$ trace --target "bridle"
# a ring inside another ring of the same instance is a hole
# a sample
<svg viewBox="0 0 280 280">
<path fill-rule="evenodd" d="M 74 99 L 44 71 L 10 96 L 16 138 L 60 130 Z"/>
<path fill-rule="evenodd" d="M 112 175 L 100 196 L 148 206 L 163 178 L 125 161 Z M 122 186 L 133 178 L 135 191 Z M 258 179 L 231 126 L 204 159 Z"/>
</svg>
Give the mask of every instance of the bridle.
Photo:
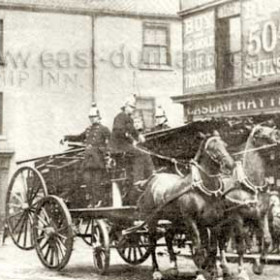
<svg viewBox="0 0 280 280">
<path fill-rule="evenodd" d="M 208 150 L 208 146 L 209 147 L 211 142 L 215 140 L 218 140 L 224 143 L 225 144 L 221 137 L 216 135 L 216 136 L 209 137 L 206 141 L 204 146 L 204 150 L 205 152 L 209 157 L 212 161 L 220 167 L 221 171 L 222 174 L 226 174 L 228 173 L 226 168 L 223 167 L 225 167 L 225 163 L 224 159 L 226 158 L 226 155 L 222 153 L 216 153 L 218 154 L 212 153 Z"/>
<path fill-rule="evenodd" d="M 249 145 L 249 141 L 247 141 L 245 148 L 245 149 L 242 153 L 243 155 L 239 172 L 242 172 L 241 177 L 239 173 L 239 176 L 238 181 L 245 187 L 250 190 L 256 193 L 266 191 L 268 184 L 269 183 L 265 180 L 264 184 L 259 186 L 252 183 L 250 179 L 248 177 L 245 171 L 244 166 L 246 160 L 245 156 L 250 152 L 267 149 L 271 147 L 273 147 L 277 145 L 277 143 L 275 143 L 268 145 L 264 145 L 260 147 L 254 148 L 253 149 L 248 147 Z M 256 136 L 254 136 L 254 135 L 256 131 L 261 125 L 257 125 L 252 131 L 250 134 L 249 138 L 252 137 L 254 142 L 256 141 Z M 272 133 L 276 128 L 274 127 L 271 132 Z"/>
<path fill-rule="evenodd" d="M 277 145 L 277 142 L 269 145 L 264 145 L 260 147 L 254 148 L 249 148 L 249 141 L 247 141 L 244 151 L 237 153 L 233 155 L 243 155 L 242 160 L 237 162 L 236 163 L 236 167 L 235 171 L 236 181 L 239 184 L 234 184 L 234 186 L 224 192 L 223 195 L 224 198 L 237 206 L 227 209 L 227 211 L 231 210 L 235 208 L 238 208 L 246 206 L 252 206 L 257 205 L 258 201 L 257 197 L 259 193 L 264 193 L 267 191 L 268 183 L 266 179 L 263 185 L 259 186 L 252 183 L 246 174 L 244 169 L 245 157 L 247 153 L 255 151 L 267 149 L 273 147 Z M 227 196 L 231 192 L 238 189 L 242 189 L 249 192 L 253 194 L 254 199 L 250 200 L 246 200 L 244 201 L 233 199 Z M 261 126 L 256 126 L 250 134 L 249 138 L 253 136 L 253 141 L 255 141 L 255 135 L 256 129 Z M 272 132 L 276 128 L 273 128 Z"/>
<path fill-rule="evenodd" d="M 199 157 L 203 154 L 203 150 L 211 160 L 221 167 L 223 164 L 223 160 L 226 156 L 222 154 L 217 155 L 213 153 L 211 153 L 208 149 L 212 141 L 217 140 L 223 141 L 222 140 L 220 136 L 211 136 L 206 140 L 204 144 L 202 143 L 200 147 L 199 151 L 194 159 L 190 161 L 190 163 L 192 171 L 192 187 L 193 189 L 197 189 L 207 196 L 212 197 L 218 197 L 222 195 L 223 186 L 222 175 L 221 173 L 214 174 L 210 174 L 198 163 Z M 200 170 L 203 173 L 209 178 L 217 179 L 219 182 L 219 188 L 216 190 L 210 190 L 205 186 L 200 174 L 199 173 Z"/>
</svg>

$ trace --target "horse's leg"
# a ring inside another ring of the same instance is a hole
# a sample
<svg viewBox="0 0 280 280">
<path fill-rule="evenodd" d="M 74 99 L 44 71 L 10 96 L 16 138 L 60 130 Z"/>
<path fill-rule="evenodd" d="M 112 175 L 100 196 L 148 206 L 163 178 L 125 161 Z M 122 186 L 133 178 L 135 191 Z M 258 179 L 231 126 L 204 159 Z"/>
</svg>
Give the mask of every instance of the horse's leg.
<svg viewBox="0 0 280 280">
<path fill-rule="evenodd" d="M 212 260 L 209 259 L 209 257 L 208 252 L 209 254 L 211 249 L 210 236 L 208 230 L 205 226 L 203 226 L 199 225 L 199 231 L 201 243 L 201 250 L 204 250 L 204 252 L 207 252 L 207 257 L 204 264 L 202 264 L 202 269 L 204 269 L 208 267 Z"/>
<path fill-rule="evenodd" d="M 219 266 L 218 268 L 217 263 L 217 256 L 218 250 L 217 252 L 218 240 L 218 232 L 219 232 L 217 228 L 212 228 L 210 232 L 210 243 L 208 247 L 208 263 L 207 270 L 210 274 L 211 275 L 211 279 L 217 279 L 223 277 L 222 273 L 220 273 L 220 264 L 218 264 Z"/>
<path fill-rule="evenodd" d="M 243 279 L 241 278 L 248 279 L 249 279 L 249 277 L 245 269 L 244 268 L 244 263 L 245 245 L 245 234 L 246 234 L 244 230 L 244 222 L 242 218 L 243 217 L 238 216 L 236 220 L 237 222 L 235 229 L 236 231 L 236 243 L 238 258 L 238 278 Z"/>
<path fill-rule="evenodd" d="M 268 250 L 271 243 L 271 235 L 269 229 L 268 215 L 266 213 L 261 220 L 260 218 L 258 224 L 259 228 L 260 236 L 262 240 L 261 252 L 260 259 L 255 259 L 255 261 L 253 267 L 253 271 L 254 273 L 259 275 L 263 273 L 263 268 L 265 263 L 267 259 Z"/>
<path fill-rule="evenodd" d="M 201 280 L 204 279 L 205 279 L 203 275 L 203 270 L 202 268 L 205 263 L 206 259 L 205 248 L 203 248 L 201 242 L 200 233 L 197 225 L 195 221 L 194 220 L 190 220 L 189 223 L 190 227 L 189 226 L 188 229 L 190 228 L 191 229 L 192 237 L 193 251 L 193 259 L 198 269 L 197 275 L 197 279 Z"/>
<path fill-rule="evenodd" d="M 177 262 L 177 258 L 173 248 L 173 242 L 175 234 L 176 229 L 176 225 L 173 225 L 172 223 L 172 228 L 169 228 L 166 233 L 165 236 L 166 243 L 169 255 L 171 266 L 172 274 L 177 275 L 178 273 Z"/>
<path fill-rule="evenodd" d="M 160 280 L 163 278 L 161 273 L 159 270 L 159 268 L 156 256 L 157 235 L 156 229 L 157 225 L 157 220 L 153 220 L 148 226 L 149 230 L 149 240 L 151 248 L 152 265 L 153 273 L 153 279 L 156 280 Z"/>
<path fill-rule="evenodd" d="M 220 252 L 220 257 L 221 267 L 223 272 L 223 276 L 226 277 L 230 276 L 231 274 L 228 263 L 226 257 L 226 247 L 228 242 L 230 238 L 233 239 L 234 239 L 234 237 L 231 224 L 226 224 L 228 225 L 223 225 L 218 232 L 217 237 L 218 235 L 218 244 Z"/>
</svg>

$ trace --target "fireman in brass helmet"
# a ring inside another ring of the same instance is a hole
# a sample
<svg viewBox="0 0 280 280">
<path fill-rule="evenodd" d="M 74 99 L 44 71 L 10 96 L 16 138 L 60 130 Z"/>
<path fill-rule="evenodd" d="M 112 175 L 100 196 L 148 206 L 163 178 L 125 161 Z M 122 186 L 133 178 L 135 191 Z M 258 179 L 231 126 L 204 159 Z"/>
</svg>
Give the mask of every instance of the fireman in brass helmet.
<svg viewBox="0 0 280 280">
<path fill-rule="evenodd" d="M 112 133 L 111 144 L 112 149 L 115 150 L 125 152 L 133 156 L 133 168 L 132 173 L 133 181 L 133 185 L 142 187 L 145 183 L 146 179 L 152 175 L 154 171 L 154 166 L 151 157 L 137 149 L 137 143 L 145 143 L 145 137 L 135 128 L 134 123 L 132 116 L 136 108 L 136 100 L 135 95 L 131 95 L 128 99 L 125 100 L 124 105 L 121 112 L 116 116 L 114 120 Z"/>
<path fill-rule="evenodd" d="M 110 133 L 109 129 L 105 126 L 101 124 L 101 119 L 99 111 L 95 103 L 93 103 L 90 109 L 89 113 L 89 117 L 91 124 L 85 131 L 78 135 L 68 135 L 64 137 L 64 141 L 79 142 L 85 143 L 85 158 L 83 164 L 83 175 L 85 183 L 88 189 L 92 194 L 92 206 L 101 206 L 102 202 L 102 189 L 101 183 L 105 173 L 105 160 L 104 162 L 105 154 L 108 149 L 108 145 L 110 138 Z"/>
<path fill-rule="evenodd" d="M 169 128 L 168 124 L 168 120 L 165 112 L 161 105 L 157 106 L 155 114 L 155 126 L 153 130 L 154 131 L 162 130 L 167 129 Z"/>
</svg>

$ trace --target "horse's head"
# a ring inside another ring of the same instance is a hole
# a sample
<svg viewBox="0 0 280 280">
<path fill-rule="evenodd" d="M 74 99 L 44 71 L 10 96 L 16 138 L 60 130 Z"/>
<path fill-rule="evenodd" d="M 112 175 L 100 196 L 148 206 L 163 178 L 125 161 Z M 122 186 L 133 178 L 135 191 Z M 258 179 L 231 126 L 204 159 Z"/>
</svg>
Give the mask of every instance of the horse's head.
<svg viewBox="0 0 280 280">
<path fill-rule="evenodd" d="M 280 131 L 274 127 L 266 126 L 268 125 L 264 125 L 260 124 L 262 125 L 256 125 L 252 130 L 249 139 L 251 139 L 253 144 L 256 148 L 261 147 L 265 147 L 263 146 L 270 145 L 280 143 Z"/>
<path fill-rule="evenodd" d="M 220 135 L 217 131 L 214 131 L 214 133 L 205 138 L 203 144 L 204 144 L 202 148 L 205 153 L 211 160 L 214 163 L 224 172 L 228 173 L 228 171 L 232 171 L 235 166 L 235 163 L 233 159 L 227 150 L 227 145 L 223 140 Z"/>
</svg>

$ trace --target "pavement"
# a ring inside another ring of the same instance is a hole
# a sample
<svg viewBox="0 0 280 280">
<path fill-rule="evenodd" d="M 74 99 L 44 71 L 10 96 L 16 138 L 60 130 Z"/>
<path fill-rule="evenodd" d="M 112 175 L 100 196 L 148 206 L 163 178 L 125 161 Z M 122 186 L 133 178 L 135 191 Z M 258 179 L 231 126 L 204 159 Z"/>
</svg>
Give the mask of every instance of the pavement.
<svg viewBox="0 0 280 280">
<path fill-rule="evenodd" d="M 80 239 L 76 238 L 72 255 L 68 264 L 62 271 L 52 271 L 42 265 L 34 250 L 28 251 L 24 251 L 17 248 L 13 243 L 10 238 L 6 238 L 5 245 L 0 244 L 0 280 L 87 280 L 145 280 L 152 279 L 152 270 L 150 258 L 142 264 L 137 266 L 132 266 L 124 262 L 117 253 L 115 249 L 111 249 L 111 255 L 110 266 L 108 275 L 102 276 L 95 273 L 92 262 L 92 254 L 91 247 L 87 245 Z M 186 257 L 187 253 L 182 251 L 183 255 L 178 257 L 179 276 L 175 278 L 182 280 L 182 279 L 191 280 L 195 278 L 196 269 L 192 261 Z M 280 280 L 280 265 L 267 265 L 262 276 L 257 276 L 252 273 L 252 265 L 246 262 L 246 269 L 249 274 L 251 280 Z M 164 275 L 164 279 L 169 280 L 174 280 L 174 277 L 169 274 L 169 261 L 165 247 L 157 248 L 159 265 Z M 230 264 L 233 271 L 237 270 L 236 264 Z M 2 235 L 0 239 L 2 242 Z"/>
</svg>

